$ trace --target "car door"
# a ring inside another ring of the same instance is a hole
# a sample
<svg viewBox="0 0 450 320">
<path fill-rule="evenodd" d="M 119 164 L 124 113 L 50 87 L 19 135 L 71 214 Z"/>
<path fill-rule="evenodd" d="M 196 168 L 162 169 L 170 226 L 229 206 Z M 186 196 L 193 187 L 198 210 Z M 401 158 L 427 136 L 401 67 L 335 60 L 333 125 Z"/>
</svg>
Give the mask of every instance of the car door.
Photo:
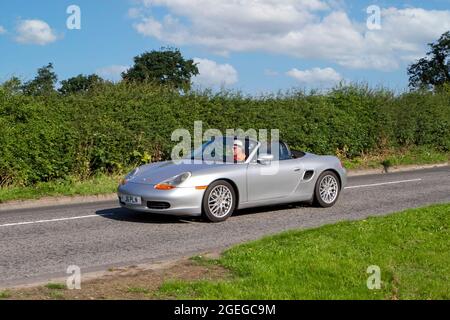
<svg viewBox="0 0 450 320">
<path fill-rule="evenodd" d="M 247 185 L 248 201 L 250 202 L 274 199 L 286 197 L 292 194 L 297 188 L 301 180 L 302 175 L 304 171 L 302 167 L 301 162 L 297 159 L 293 159 L 286 145 L 280 142 L 280 152 L 279 161 L 273 161 L 269 164 L 262 164 L 257 162 L 256 159 L 249 164 L 247 170 Z M 289 152 L 289 156 L 285 155 L 283 148 Z"/>
</svg>

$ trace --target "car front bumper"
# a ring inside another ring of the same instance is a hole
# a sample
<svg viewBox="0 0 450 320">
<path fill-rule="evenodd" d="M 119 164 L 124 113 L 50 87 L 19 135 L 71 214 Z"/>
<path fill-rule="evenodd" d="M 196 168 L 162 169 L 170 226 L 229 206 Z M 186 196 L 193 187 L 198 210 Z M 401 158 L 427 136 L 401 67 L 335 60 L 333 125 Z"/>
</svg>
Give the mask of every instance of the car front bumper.
<svg viewBox="0 0 450 320">
<path fill-rule="evenodd" d="M 170 190 L 158 190 L 154 188 L 154 185 L 128 182 L 124 185 L 119 186 L 118 191 L 119 202 L 122 207 L 135 211 L 143 212 L 181 216 L 200 216 L 202 211 L 202 201 L 205 190 L 199 190 L 195 188 L 177 188 Z M 132 205 L 121 202 L 120 195 L 125 195 L 141 197 L 142 201 L 141 205 Z M 162 209 L 158 209 L 154 207 L 155 202 L 158 206 L 163 204 L 169 207 Z"/>
</svg>

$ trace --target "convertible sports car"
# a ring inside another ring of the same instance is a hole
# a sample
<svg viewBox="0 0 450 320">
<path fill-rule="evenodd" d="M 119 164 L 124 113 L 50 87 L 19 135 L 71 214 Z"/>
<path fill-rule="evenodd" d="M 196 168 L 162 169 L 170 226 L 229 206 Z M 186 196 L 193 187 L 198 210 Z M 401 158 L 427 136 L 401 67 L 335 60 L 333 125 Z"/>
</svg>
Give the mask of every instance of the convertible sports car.
<svg viewBox="0 0 450 320">
<path fill-rule="evenodd" d="M 160 162 L 142 166 L 134 170 L 125 177 L 118 189 L 119 201 L 122 207 L 141 212 L 187 216 L 202 216 L 212 222 L 221 222 L 230 217 L 236 209 L 270 205 L 310 201 L 320 207 L 330 207 L 335 204 L 346 182 L 346 172 L 338 158 L 331 156 L 320 156 L 304 152 L 291 152 L 286 143 L 275 144 L 279 150 L 272 152 L 270 144 L 266 147 L 258 141 L 249 138 L 224 137 L 208 141 L 200 148 L 194 151 L 191 156 L 180 163 L 173 161 Z"/>
</svg>

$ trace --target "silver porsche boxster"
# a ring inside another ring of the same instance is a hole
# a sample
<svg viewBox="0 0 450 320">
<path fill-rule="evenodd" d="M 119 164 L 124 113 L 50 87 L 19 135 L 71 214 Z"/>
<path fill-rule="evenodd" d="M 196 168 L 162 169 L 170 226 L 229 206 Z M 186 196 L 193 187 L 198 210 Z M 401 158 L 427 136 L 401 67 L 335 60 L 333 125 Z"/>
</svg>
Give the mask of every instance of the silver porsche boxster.
<svg viewBox="0 0 450 320">
<path fill-rule="evenodd" d="M 223 137 L 219 139 L 212 139 L 204 144 L 183 161 L 170 161 L 154 163 L 136 168 L 124 178 L 118 189 L 119 202 L 122 207 L 141 212 L 187 216 L 202 216 L 213 223 L 223 221 L 231 216 L 236 209 L 310 201 L 319 207 L 330 207 L 335 204 L 346 182 L 346 172 L 338 158 L 331 156 L 321 156 L 304 152 L 291 151 L 285 142 L 275 143 L 276 151 L 271 144 L 267 145 L 250 138 Z"/>
</svg>

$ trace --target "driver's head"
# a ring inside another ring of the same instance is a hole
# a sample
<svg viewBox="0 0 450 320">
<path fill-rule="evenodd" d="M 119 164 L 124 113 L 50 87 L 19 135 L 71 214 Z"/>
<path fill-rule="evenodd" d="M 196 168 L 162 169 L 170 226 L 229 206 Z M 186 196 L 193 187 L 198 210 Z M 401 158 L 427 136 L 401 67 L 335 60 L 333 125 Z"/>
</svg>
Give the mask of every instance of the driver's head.
<svg viewBox="0 0 450 320">
<path fill-rule="evenodd" d="M 239 161 L 245 161 L 245 155 L 243 142 L 239 140 L 235 140 L 233 146 L 234 160 Z"/>
</svg>

